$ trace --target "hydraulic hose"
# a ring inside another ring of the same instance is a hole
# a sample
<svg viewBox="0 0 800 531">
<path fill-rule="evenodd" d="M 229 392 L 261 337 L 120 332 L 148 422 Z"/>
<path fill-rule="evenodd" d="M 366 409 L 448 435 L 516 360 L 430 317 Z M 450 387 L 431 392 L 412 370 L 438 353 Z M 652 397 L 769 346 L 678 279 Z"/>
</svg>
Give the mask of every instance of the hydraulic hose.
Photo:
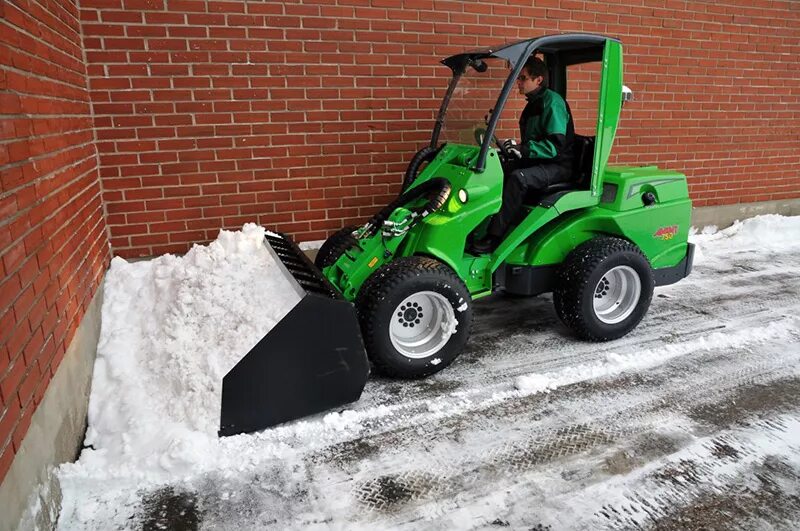
<svg viewBox="0 0 800 531">
<path fill-rule="evenodd" d="M 450 182 L 446 179 L 442 178 L 433 178 L 417 188 L 421 188 L 430 184 L 427 193 L 420 194 L 428 198 L 428 202 L 423 206 L 413 210 L 421 219 L 442 207 L 450 196 L 452 187 Z"/>
<path fill-rule="evenodd" d="M 425 182 L 418 186 L 408 191 L 403 193 L 396 199 L 372 217 L 368 223 L 369 231 L 371 235 L 381 228 L 388 217 L 398 208 L 420 198 L 427 198 L 427 202 L 422 206 L 411 211 L 414 218 L 421 219 L 433 212 L 442 207 L 449 197 L 452 187 L 449 181 L 445 178 L 437 177 Z"/>
<path fill-rule="evenodd" d="M 407 190 L 416 179 L 420 167 L 423 163 L 432 161 L 436 156 L 440 148 L 435 148 L 431 146 L 425 146 L 416 153 L 410 162 L 404 176 L 401 191 Z"/>
</svg>

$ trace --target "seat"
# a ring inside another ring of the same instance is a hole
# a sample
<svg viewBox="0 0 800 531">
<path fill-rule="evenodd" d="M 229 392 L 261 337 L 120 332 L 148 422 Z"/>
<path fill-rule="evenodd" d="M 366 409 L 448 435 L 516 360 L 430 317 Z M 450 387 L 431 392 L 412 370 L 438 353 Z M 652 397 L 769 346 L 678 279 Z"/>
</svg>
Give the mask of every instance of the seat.
<svg viewBox="0 0 800 531">
<path fill-rule="evenodd" d="M 534 197 L 525 198 L 527 204 L 537 203 L 540 206 L 550 207 L 562 196 L 571 191 L 588 189 L 591 179 L 595 140 L 595 136 L 584 136 L 575 134 L 573 144 L 573 180 L 566 182 L 553 184 L 548 187 L 542 192 L 533 194 Z M 530 203 L 527 200 L 531 199 Z"/>
<path fill-rule="evenodd" d="M 588 189 L 591 178 L 594 153 L 595 140 L 595 136 L 583 136 L 575 134 L 573 148 L 573 172 L 577 189 Z"/>
</svg>

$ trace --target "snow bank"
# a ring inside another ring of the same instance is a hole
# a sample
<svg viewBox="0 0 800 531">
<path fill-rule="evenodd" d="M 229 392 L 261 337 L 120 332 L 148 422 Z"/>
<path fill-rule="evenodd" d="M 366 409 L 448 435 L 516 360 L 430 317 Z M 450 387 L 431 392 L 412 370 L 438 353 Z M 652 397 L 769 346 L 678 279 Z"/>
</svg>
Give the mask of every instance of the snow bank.
<svg viewBox="0 0 800 531">
<path fill-rule="evenodd" d="M 115 257 L 106 276 L 101 331 L 89 405 L 89 426 L 85 443 L 95 450 L 82 453 L 81 462 L 99 471 L 111 463 L 127 463 L 139 469 L 181 474 L 199 461 L 208 458 L 210 447 L 216 445 L 220 408 L 222 378 L 299 300 L 264 246 L 265 229 L 249 223 L 239 232 L 221 231 L 216 241 L 207 246 L 195 246 L 183 257 L 167 255 L 145 262 L 130 263 Z"/>
<path fill-rule="evenodd" d="M 766 250 L 780 252 L 787 252 L 800 249 L 800 216 L 791 217 L 774 214 L 769 214 L 734 222 L 730 227 L 720 230 L 715 226 L 706 227 L 698 231 L 694 229 L 689 240 L 703 248 L 712 246 L 717 253 L 727 253 L 730 249 L 745 250 Z"/>
</svg>

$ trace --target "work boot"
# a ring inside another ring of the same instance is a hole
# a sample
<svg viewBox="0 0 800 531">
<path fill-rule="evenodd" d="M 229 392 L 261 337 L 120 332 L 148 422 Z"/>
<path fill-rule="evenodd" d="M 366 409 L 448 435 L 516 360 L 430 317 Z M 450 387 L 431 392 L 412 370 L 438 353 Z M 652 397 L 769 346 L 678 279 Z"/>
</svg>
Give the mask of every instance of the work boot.
<svg viewBox="0 0 800 531">
<path fill-rule="evenodd" d="M 499 238 L 491 235 L 487 235 L 472 242 L 468 249 L 471 254 L 479 255 L 493 252 L 499 244 Z"/>
</svg>

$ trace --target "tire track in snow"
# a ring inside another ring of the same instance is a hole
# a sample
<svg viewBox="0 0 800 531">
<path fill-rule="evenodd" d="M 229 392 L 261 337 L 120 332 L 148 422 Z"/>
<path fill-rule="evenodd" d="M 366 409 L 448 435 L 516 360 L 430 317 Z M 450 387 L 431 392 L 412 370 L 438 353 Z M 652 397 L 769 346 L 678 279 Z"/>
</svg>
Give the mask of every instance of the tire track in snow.
<svg viewBox="0 0 800 531">
<path fill-rule="evenodd" d="M 627 381 L 618 387 L 614 379 L 580 383 L 550 392 L 502 402 L 480 411 L 419 423 L 383 433 L 370 433 L 362 438 L 264 467 L 257 476 L 210 480 L 196 488 L 196 506 L 204 525 L 232 529 L 244 524 L 242 517 L 276 528 L 348 522 L 347 528 L 406 525 L 425 528 L 438 524 L 463 526 L 464 521 L 447 516 L 452 506 L 441 500 L 456 500 L 464 507 L 482 507 L 499 486 L 524 493 L 538 502 L 542 493 L 530 476 L 550 468 L 581 481 L 591 480 L 592 455 L 665 431 L 650 458 L 672 453 L 685 444 L 687 435 L 675 436 L 675 425 L 688 424 L 682 413 L 704 404 L 723 403 L 742 386 L 768 385 L 790 370 L 800 370 L 800 359 L 790 351 L 764 359 L 757 351 L 740 350 L 710 351 L 696 357 L 679 357 L 640 374 L 620 376 Z M 493 522 L 495 513 L 477 514 L 482 525 Z M 631 379 L 637 380 L 633 390 L 629 385 Z"/>
<path fill-rule="evenodd" d="M 448 394 L 431 398 L 407 399 L 379 416 L 373 416 L 369 410 L 359 410 L 349 424 L 361 428 L 363 433 L 373 433 L 400 429 L 404 426 L 482 410 L 509 400 L 515 400 L 538 391 L 515 390 L 507 376 L 501 383 L 452 392 Z M 693 341 L 673 344 L 663 347 L 663 354 L 655 350 L 632 352 L 612 358 L 611 364 L 595 360 L 610 353 L 610 349 L 593 357 L 591 363 L 562 368 L 543 374 L 557 386 L 574 384 L 586 380 L 641 368 L 636 356 L 645 357 L 644 365 L 657 365 L 671 358 L 694 354 L 698 350 L 713 350 L 715 344 L 704 337 L 698 337 Z M 795 321 L 784 319 L 776 322 L 774 315 L 770 324 L 759 319 L 752 323 L 738 322 L 736 329 L 712 336 L 718 342 L 729 347 L 754 342 L 758 343 L 776 337 L 791 339 Z M 612 362 L 621 357 L 621 362 Z M 343 417 L 343 421 L 347 422 L 347 417 Z"/>
<path fill-rule="evenodd" d="M 800 515 L 800 500 L 796 483 L 800 475 L 800 411 L 768 420 L 760 420 L 741 428 L 725 431 L 713 437 L 700 440 L 655 467 L 650 467 L 632 480 L 616 486 L 622 500 L 606 504 L 594 514 L 591 527 L 613 529 L 648 528 L 660 523 L 660 527 L 668 527 L 669 520 L 679 522 L 696 507 L 710 498 L 738 497 L 738 505 L 729 506 L 725 528 L 752 528 L 741 521 L 758 514 L 760 491 L 771 483 L 775 488 L 775 470 L 757 472 L 771 463 L 781 463 L 785 466 L 783 474 L 795 482 L 794 491 L 782 492 L 779 488 L 772 493 L 787 502 L 781 509 L 788 514 L 780 515 L 781 511 L 765 515 L 782 520 L 787 524 Z M 700 513 L 695 517 L 702 520 L 697 524 L 720 528 L 719 514 Z M 753 485 L 753 479 L 760 479 L 763 485 Z"/>
<path fill-rule="evenodd" d="M 609 396 L 604 383 L 592 393 L 592 385 L 578 385 L 561 389 L 550 395 L 533 395 L 516 404 L 506 401 L 480 412 L 465 411 L 463 415 L 435 421 L 419 422 L 404 429 L 368 435 L 354 444 L 346 443 L 311 456 L 306 463 L 307 471 L 318 486 L 322 476 L 348 477 L 347 484 L 357 483 L 348 512 L 357 511 L 359 504 L 381 511 L 474 489 L 479 485 L 484 474 L 507 476 L 534 470 L 546 463 L 607 445 L 612 442 L 674 422 L 674 414 L 662 414 L 662 403 L 681 396 L 688 407 L 729 392 L 744 384 L 767 381 L 780 377 L 780 367 L 786 367 L 786 359 L 777 356 L 764 361 L 757 353 L 742 351 L 723 353 L 711 351 L 698 358 L 676 358 L 674 367 L 660 366 L 641 392 L 619 399 Z M 694 363 L 709 364 L 705 358 L 716 360 L 717 367 L 703 378 L 675 379 L 673 373 L 696 374 Z M 566 402 L 566 411 L 578 411 L 595 422 L 582 423 L 561 414 L 548 413 L 558 401 Z M 488 441 L 475 440 L 482 433 L 520 434 L 499 443 L 492 435 Z M 674 381 L 678 383 L 653 396 L 651 387 L 662 381 Z M 402 454 L 430 456 L 410 468 Z M 592 414 L 591 409 L 599 401 L 611 405 L 605 415 Z M 340 492 L 342 485 L 333 484 L 318 490 Z M 455 459 L 466 447 L 471 455 Z M 624 387 L 615 391 L 623 396 L 627 393 Z M 384 473 L 371 476 L 376 469 Z M 340 470 L 331 473 L 331 466 Z"/>
<path fill-rule="evenodd" d="M 462 503 L 480 504 L 480 499 L 493 489 L 498 477 L 507 478 L 533 472 L 543 465 L 559 463 L 564 467 L 564 459 L 583 460 L 582 454 L 616 444 L 645 434 L 673 428 L 681 419 L 675 415 L 703 404 L 723 402 L 744 385 L 767 386 L 783 377 L 786 367 L 786 358 L 765 364 L 758 362 L 758 356 L 752 356 L 755 365 L 742 370 L 725 372 L 721 382 L 716 372 L 705 379 L 695 379 L 665 394 L 659 394 L 621 408 L 609 415 L 601 415 L 588 424 L 574 424 L 551 430 L 531 430 L 520 442 L 493 442 L 494 446 L 479 445 L 468 439 L 459 447 L 472 453 L 469 457 L 449 458 L 446 451 L 432 462 L 414 463 L 414 467 L 391 474 L 390 469 L 380 463 L 373 463 L 370 470 L 384 470 L 383 475 L 359 483 L 354 489 L 354 498 L 369 509 L 381 512 L 398 505 L 435 499 L 441 496 L 459 495 Z M 486 412 L 489 418 L 505 418 L 505 432 L 521 432 L 529 419 L 524 413 L 512 420 L 494 412 Z M 392 525 L 404 521 L 414 521 L 415 516 L 403 512 L 386 522 Z M 787 402 L 777 406 L 800 406 L 800 396 L 792 395 Z M 724 451 L 723 438 L 712 440 L 714 452 Z M 668 439 L 665 452 L 670 454 L 676 441 Z M 486 432 L 492 428 L 480 422 L 476 429 Z M 664 403 L 670 403 L 671 411 L 660 415 Z M 800 369 L 800 360 L 794 357 L 793 371 Z M 426 513 L 421 508 L 412 506 L 408 511 Z M 728 364 L 737 364 L 737 359 L 728 357 Z M 579 478 L 586 478 L 586 472 L 575 472 Z M 622 509 L 621 513 L 646 509 Z M 687 369 L 679 364 L 673 372 Z M 566 422 L 553 422 L 554 426 L 564 426 Z M 597 397 L 587 399 L 588 403 L 596 403 Z M 770 410 L 770 404 L 763 404 L 761 409 Z M 402 498 L 395 497 L 397 492 L 405 493 Z M 426 455 L 419 451 L 411 451 L 415 455 Z M 384 522 L 379 516 L 373 522 Z M 682 493 L 691 500 L 692 494 Z M 437 454 L 430 447 L 427 452 Z M 399 441 L 387 441 L 393 445 Z M 471 492 L 471 498 L 463 492 Z"/>
</svg>

